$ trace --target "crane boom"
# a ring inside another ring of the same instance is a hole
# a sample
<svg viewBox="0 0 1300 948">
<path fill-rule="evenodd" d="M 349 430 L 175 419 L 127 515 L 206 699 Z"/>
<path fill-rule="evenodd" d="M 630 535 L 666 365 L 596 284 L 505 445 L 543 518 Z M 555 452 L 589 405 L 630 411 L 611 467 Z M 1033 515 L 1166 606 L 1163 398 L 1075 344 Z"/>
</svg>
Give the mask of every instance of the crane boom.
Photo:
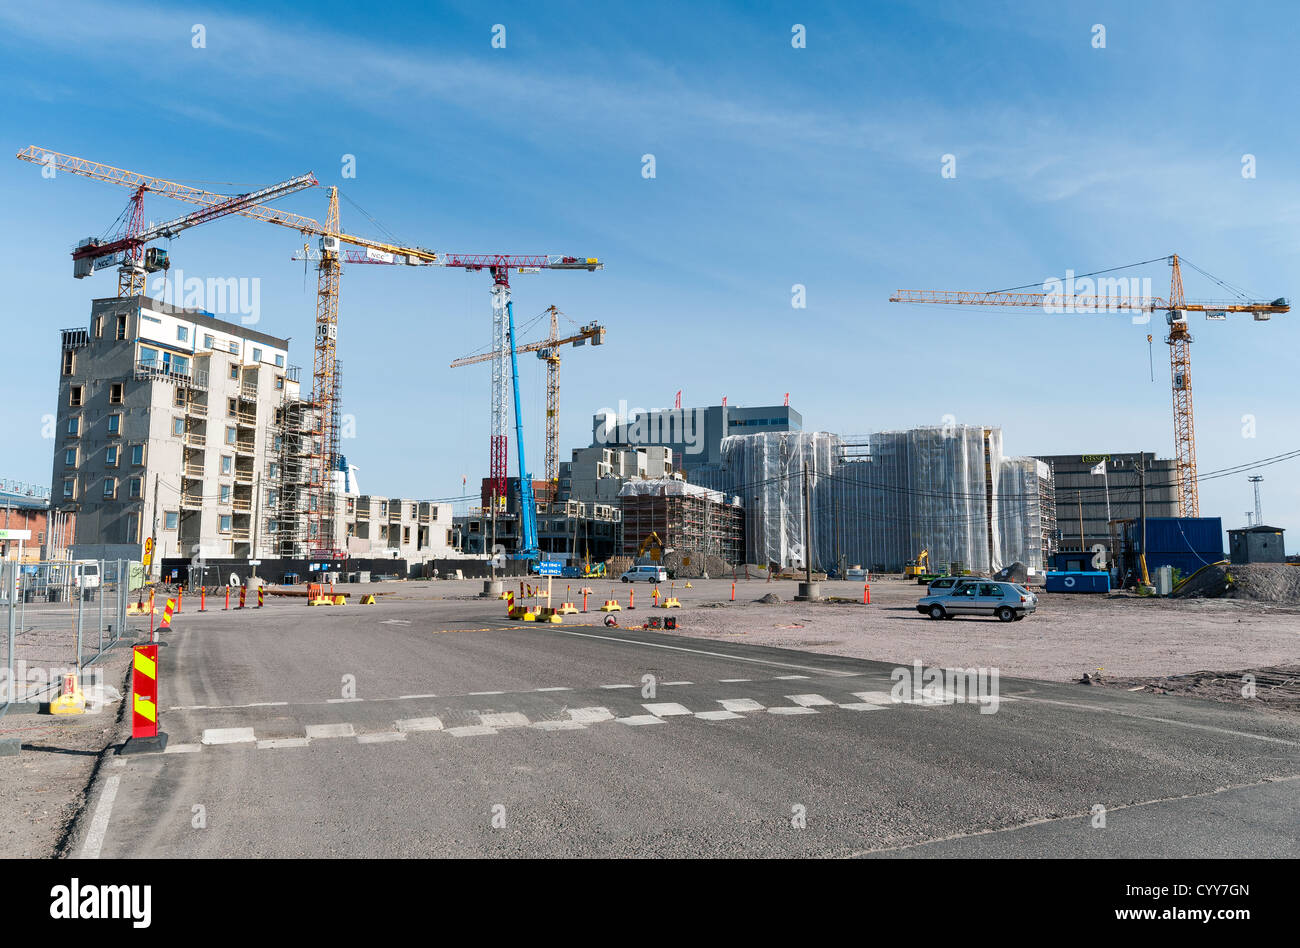
<svg viewBox="0 0 1300 948">
<path fill-rule="evenodd" d="M 1187 301 L 1184 296 L 1179 256 L 1175 254 L 1168 258 L 1171 268 L 1171 288 L 1167 298 L 1140 296 L 1120 296 L 1004 291 L 898 290 L 889 302 L 1042 308 L 1049 313 L 1075 312 L 1096 313 L 1124 311 L 1154 312 L 1166 310 L 1169 333 L 1165 340 L 1170 349 L 1176 471 L 1180 517 L 1199 517 L 1199 502 L 1191 378 L 1190 345 L 1193 339 L 1187 328 L 1186 312 L 1206 312 L 1208 317 L 1221 317 L 1229 313 L 1251 313 L 1258 322 L 1290 311 L 1290 304 L 1284 297 L 1270 301 Z"/>
</svg>

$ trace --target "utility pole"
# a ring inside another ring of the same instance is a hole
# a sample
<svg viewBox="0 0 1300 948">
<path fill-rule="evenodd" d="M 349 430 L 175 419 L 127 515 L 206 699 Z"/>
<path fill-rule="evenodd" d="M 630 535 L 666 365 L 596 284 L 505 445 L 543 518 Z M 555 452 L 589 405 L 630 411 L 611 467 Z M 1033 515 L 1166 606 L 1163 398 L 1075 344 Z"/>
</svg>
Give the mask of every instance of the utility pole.
<svg viewBox="0 0 1300 948">
<path fill-rule="evenodd" d="M 1149 576 L 1147 570 L 1145 555 L 1147 551 L 1146 519 L 1147 520 L 1145 469 L 1145 459 L 1143 455 L 1139 454 L 1137 466 L 1139 481 L 1140 509 L 1140 546 L 1139 562 L 1141 566 L 1140 582 L 1149 586 Z"/>
<path fill-rule="evenodd" d="M 798 591 L 795 597 L 796 601 L 814 601 L 820 598 L 817 586 L 812 580 L 811 559 L 812 553 L 811 502 L 811 489 L 809 475 L 809 467 L 812 457 L 805 457 L 803 467 L 804 521 L 804 545 L 805 581 L 799 585 Z"/>
<path fill-rule="evenodd" d="M 1081 489 L 1077 493 L 1078 511 L 1080 535 L 1080 552 L 1086 552 L 1086 546 L 1083 523 L 1082 502 L 1082 493 Z"/>
<path fill-rule="evenodd" d="M 257 578 L 257 562 L 260 558 L 258 553 L 260 508 L 260 470 L 255 476 L 253 491 L 252 504 L 253 515 L 252 520 L 252 542 L 250 550 L 251 570 L 251 579 L 255 582 Z M 205 575 L 201 581 L 206 582 Z"/>
<path fill-rule="evenodd" d="M 160 562 L 157 544 L 158 518 L 159 474 L 155 472 L 155 481 L 153 495 L 153 512 L 151 536 L 151 561 L 145 578 L 147 582 L 152 582 L 153 576 L 154 564 Z"/>
<path fill-rule="evenodd" d="M 1255 507 L 1254 514 L 1254 525 L 1259 526 L 1263 524 L 1261 503 L 1260 484 L 1263 480 L 1262 476 L 1256 475 L 1248 477 L 1248 481 L 1252 483 L 1254 490 Z"/>
</svg>

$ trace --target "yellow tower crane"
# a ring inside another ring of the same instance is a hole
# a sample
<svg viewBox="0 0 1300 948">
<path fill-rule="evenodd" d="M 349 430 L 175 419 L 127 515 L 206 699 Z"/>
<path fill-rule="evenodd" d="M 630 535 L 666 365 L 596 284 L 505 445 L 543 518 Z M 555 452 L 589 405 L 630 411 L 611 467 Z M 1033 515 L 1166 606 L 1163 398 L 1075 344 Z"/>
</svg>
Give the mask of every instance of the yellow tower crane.
<svg viewBox="0 0 1300 948">
<path fill-rule="evenodd" d="M 900 290 L 888 301 L 904 303 L 934 303 L 985 306 L 1010 306 L 1040 308 L 1049 313 L 1098 313 L 1122 311 L 1152 312 L 1165 311 L 1169 332 L 1165 340 L 1170 348 L 1176 472 L 1180 517 L 1200 517 L 1191 376 L 1190 346 L 1194 339 L 1188 330 L 1187 313 L 1204 311 L 1207 319 L 1223 320 L 1230 313 L 1251 313 L 1256 321 L 1267 321 L 1274 314 L 1284 314 L 1290 311 L 1289 301 L 1281 297 L 1270 302 L 1249 300 L 1236 288 L 1207 274 L 1215 282 L 1237 293 L 1242 298 L 1235 301 L 1187 301 L 1184 296 L 1180 259 L 1176 254 L 1166 257 L 1171 267 L 1171 288 L 1168 298 L 1087 293 L 994 291 Z"/>
<path fill-rule="evenodd" d="M 595 321 L 579 328 L 577 333 L 561 338 L 559 334 L 558 319 L 560 312 L 553 304 L 547 309 L 550 319 L 550 333 L 546 339 L 516 347 L 515 353 L 535 352 L 547 365 L 547 396 L 545 452 L 545 477 L 550 484 L 558 481 L 561 345 L 583 346 L 589 341 L 594 346 L 603 345 L 606 329 Z M 496 357 L 495 351 L 456 359 L 450 364 L 454 368 L 490 361 Z"/>
</svg>

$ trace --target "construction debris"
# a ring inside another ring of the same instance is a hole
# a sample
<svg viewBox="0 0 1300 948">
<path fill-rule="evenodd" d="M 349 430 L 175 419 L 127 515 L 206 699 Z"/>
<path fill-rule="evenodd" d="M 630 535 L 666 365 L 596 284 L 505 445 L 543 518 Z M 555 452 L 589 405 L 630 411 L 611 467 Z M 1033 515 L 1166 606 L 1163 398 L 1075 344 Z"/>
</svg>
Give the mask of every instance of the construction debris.
<svg viewBox="0 0 1300 948">
<path fill-rule="evenodd" d="M 1172 594 L 1179 598 L 1222 598 L 1292 604 L 1300 604 L 1300 567 L 1284 564 L 1259 563 L 1255 564 L 1224 564 L 1208 566 L 1192 576 Z"/>
</svg>

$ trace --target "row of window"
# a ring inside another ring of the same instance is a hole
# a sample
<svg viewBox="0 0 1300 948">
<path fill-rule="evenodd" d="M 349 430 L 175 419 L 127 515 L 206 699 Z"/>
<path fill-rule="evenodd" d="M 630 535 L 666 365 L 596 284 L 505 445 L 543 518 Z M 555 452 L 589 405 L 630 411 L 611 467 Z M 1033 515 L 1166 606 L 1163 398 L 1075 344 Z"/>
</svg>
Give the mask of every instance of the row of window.
<svg viewBox="0 0 1300 948">
<path fill-rule="evenodd" d="M 105 448 L 104 462 L 105 466 L 114 467 L 119 466 L 121 454 L 120 445 L 110 445 Z M 144 463 L 144 444 L 129 445 L 129 464 L 141 467 Z M 76 447 L 65 448 L 65 467 L 77 468 L 80 458 L 80 448 Z"/>
<path fill-rule="evenodd" d="M 121 435 L 121 413 L 115 413 L 106 416 L 108 435 L 113 436 Z M 80 437 L 80 415 L 73 415 L 67 419 L 66 433 L 67 437 Z"/>
<path fill-rule="evenodd" d="M 69 407 L 83 407 L 85 385 L 75 385 L 69 387 Z M 109 403 L 114 404 L 122 404 L 124 397 L 124 383 L 111 383 L 110 388 Z"/>
<path fill-rule="evenodd" d="M 116 499 L 118 495 L 119 479 L 115 477 L 104 477 L 101 496 L 106 499 Z M 131 477 L 126 479 L 128 496 L 132 499 L 142 499 L 143 477 Z M 73 477 L 65 477 L 63 481 L 63 499 L 71 500 L 77 498 L 77 479 Z"/>
</svg>

